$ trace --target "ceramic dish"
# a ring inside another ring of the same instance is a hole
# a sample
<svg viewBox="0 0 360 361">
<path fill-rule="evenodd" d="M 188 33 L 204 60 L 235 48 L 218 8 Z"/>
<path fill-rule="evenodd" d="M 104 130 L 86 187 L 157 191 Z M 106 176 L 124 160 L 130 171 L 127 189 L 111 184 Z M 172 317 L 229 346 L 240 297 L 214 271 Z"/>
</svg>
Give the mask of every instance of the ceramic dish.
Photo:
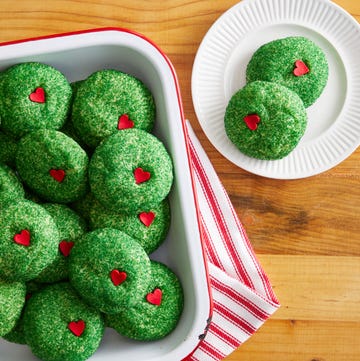
<svg viewBox="0 0 360 361">
<path fill-rule="evenodd" d="M 195 110 L 200 123 L 208 138 L 221 154 L 238 166 L 250 172 L 271 178 L 290 179 L 308 177 L 325 171 L 337 165 L 351 154 L 358 146 L 360 142 L 360 104 L 357 99 L 360 89 L 360 28 L 358 23 L 340 7 L 328 0 L 244 0 L 227 11 L 212 26 L 202 41 L 195 59 L 192 76 L 192 94 Z M 329 65 L 329 80 L 320 98 L 308 110 L 308 125 L 304 136 L 293 152 L 283 159 L 274 161 L 263 161 L 245 156 L 227 138 L 224 127 L 224 115 L 227 104 L 233 94 L 245 85 L 245 77 L 246 67 L 254 52 L 263 44 L 276 39 L 289 36 L 304 36 L 316 42 L 325 52 Z"/>
<path fill-rule="evenodd" d="M 168 237 L 162 246 L 151 257 L 168 265 L 180 277 L 184 290 L 185 302 L 183 314 L 176 329 L 164 339 L 154 342 L 136 342 L 124 338 L 107 328 L 102 344 L 91 360 L 112 361 L 118 360 L 155 361 L 179 361 L 191 353 L 197 346 L 211 314 L 211 300 L 209 294 L 208 281 L 198 221 L 198 212 L 189 162 L 185 125 L 177 78 L 171 63 L 156 45 L 144 37 L 125 29 L 100 29 L 83 32 L 58 35 L 37 39 L 1 44 L 0 61 L 0 71 L 16 63 L 31 61 L 37 61 L 52 65 L 64 73 L 70 82 L 85 78 L 96 70 L 107 68 L 117 69 L 138 77 L 150 88 L 155 99 L 157 111 L 155 131 L 155 135 L 164 142 L 173 159 L 175 180 L 170 196 L 172 220 Z M 27 346 L 16 345 L 0 340 L 0 361 L 37 360 L 31 354 Z"/>
</svg>

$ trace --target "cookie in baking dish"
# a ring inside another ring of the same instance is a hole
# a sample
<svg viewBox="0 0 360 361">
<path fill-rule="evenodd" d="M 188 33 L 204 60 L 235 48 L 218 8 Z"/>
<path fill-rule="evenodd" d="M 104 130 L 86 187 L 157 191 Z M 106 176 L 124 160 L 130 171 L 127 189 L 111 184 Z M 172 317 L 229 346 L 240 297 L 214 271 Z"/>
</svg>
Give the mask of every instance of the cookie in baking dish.
<svg viewBox="0 0 360 361">
<path fill-rule="evenodd" d="M 102 228 L 88 233 L 77 241 L 72 250 L 69 259 L 69 274 L 70 282 L 85 301 L 90 305 L 104 313 L 116 313 L 125 307 L 129 307 L 137 303 L 146 289 L 151 277 L 150 270 L 150 259 L 142 247 L 132 238 L 119 230 L 110 228 Z"/>
<path fill-rule="evenodd" d="M 27 62 L 14 65 L 9 68 L 2 73 L 0 81 L 0 92 L 2 93 L 0 104 L 1 128 L 7 133 L 17 139 L 32 131 L 40 129 L 60 129 L 64 123 L 68 115 L 70 109 L 72 93 L 71 87 L 65 76 L 58 70 L 49 65 L 37 62 Z"/>
<path fill-rule="evenodd" d="M 16 157 L 16 168 L 21 178 L 28 187 L 31 190 L 46 201 L 60 203 L 67 203 L 72 202 L 82 197 L 87 192 L 87 175 L 89 158 L 86 153 L 73 139 L 58 131 L 43 129 L 32 132 L 25 136 L 19 140 Z"/>
<path fill-rule="evenodd" d="M 91 191 L 99 202 L 105 207 L 113 211 L 129 213 L 140 212 L 155 206 L 165 199 L 169 193 L 173 182 L 173 167 L 171 158 L 163 143 L 153 135 L 143 130 L 134 128 L 123 130 L 110 136 L 97 147 L 91 159 L 89 166 L 89 179 Z"/>
<path fill-rule="evenodd" d="M 50 285 L 33 295 L 28 301 L 25 308 L 23 317 L 24 331 L 26 340 L 33 354 L 43 360 L 55 360 L 82 361 L 87 359 L 95 353 L 99 346 L 104 332 L 104 322 L 101 313 L 86 304 L 73 289 L 69 283 L 59 283 Z"/>
<path fill-rule="evenodd" d="M 135 239 L 143 247 L 147 254 L 150 254 L 160 246 L 167 236 L 170 225 L 171 216 L 170 211 L 170 204 L 168 198 L 165 198 L 164 200 L 155 206 L 149 209 L 145 209 L 139 212 L 131 213 L 125 213 L 113 212 L 102 206 L 96 199 L 89 211 L 89 219 L 90 228 L 94 229 L 108 227 L 118 229 L 126 233 Z"/>
<path fill-rule="evenodd" d="M 59 233 L 56 224 L 48 212 L 41 206 L 33 202 L 27 200 L 23 200 L 8 204 L 1 209 L 0 226 L 0 278 L 4 280 L 25 282 L 34 278 L 47 266 L 55 259 L 57 252 L 59 241 Z"/>
<path fill-rule="evenodd" d="M 142 81 L 131 75 L 117 70 L 109 69 L 105 69 L 94 73 L 77 85 L 72 108 L 72 121 L 76 132 L 85 144 L 91 147 L 95 147 L 105 138 L 112 134 L 124 129 L 133 128 L 138 128 L 150 132 L 153 128 L 155 116 L 155 103 L 152 94 Z"/>
</svg>

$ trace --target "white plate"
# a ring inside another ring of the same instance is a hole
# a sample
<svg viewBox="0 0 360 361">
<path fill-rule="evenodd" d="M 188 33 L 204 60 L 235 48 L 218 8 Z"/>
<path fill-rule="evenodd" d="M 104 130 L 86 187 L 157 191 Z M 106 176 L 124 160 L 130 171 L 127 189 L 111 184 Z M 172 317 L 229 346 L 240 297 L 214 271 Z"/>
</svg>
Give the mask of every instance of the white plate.
<svg viewBox="0 0 360 361">
<path fill-rule="evenodd" d="M 337 165 L 352 153 L 360 143 L 360 28 L 358 23 L 340 7 L 328 0 L 245 0 L 231 8 L 216 21 L 205 36 L 197 52 L 192 73 L 192 95 L 196 114 L 205 133 L 211 142 L 223 156 L 238 166 L 250 172 L 271 178 L 286 179 L 293 179 L 306 177 L 321 173 Z M 263 161 L 245 156 L 228 139 L 225 132 L 223 119 L 227 104 L 233 94 L 246 84 L 245 77 L 246 67 L 253 53 L 263 44 L 276 39 L 289 36 L 303 36 L 312 40 L 320 46 L 326 54 L 329 65 L 329 77 L 328 82 L 320 98 L 308 109 L 308 125 L 305 133 L 298 145 L 286 158 L 274 161 Z"/>
<path fill-rule="evenodd" d="M 100 29 L 91 31 L 52 36 L 33 40 L 18 41 L 8 44 L 0 44 L 0 71 L 16 63 L 28 61 L 39 61 L 52 65 L 64 73 L 70 82 L 83 79 L 93 72 L 105 68 L 111 68 L 121 70 L 138 77 L 148 86 L 154 96 L 157 110 L 155 133 L 165 144 L 173 159 L 175 177 L 170 196 L 170 202 L 172 217 L 168 236 L 164 243 L 151 257 L 168 265 L 179 277 L 184 289 L 184 310 L 178 325 L 172 333 L 163 339 L 155 342 L 136 342 L 122 337 L 108 328 L 100 348 L 90 360 L 113 361 L 123 360 L 130 361 L 178 361 L 184 358 L 196 348 L 207 324 L 211 311 L 211 302 L 200 232 L 194 190 L 194 184 L 191 175 L 184 118 L 177 79 L 173 68 L 167 57 L 150 41 L 144 37 L 125 29 Z M 0 361 L 37 360 L 26 346 L 12 344 L 0 339 Z"/>
</svg>

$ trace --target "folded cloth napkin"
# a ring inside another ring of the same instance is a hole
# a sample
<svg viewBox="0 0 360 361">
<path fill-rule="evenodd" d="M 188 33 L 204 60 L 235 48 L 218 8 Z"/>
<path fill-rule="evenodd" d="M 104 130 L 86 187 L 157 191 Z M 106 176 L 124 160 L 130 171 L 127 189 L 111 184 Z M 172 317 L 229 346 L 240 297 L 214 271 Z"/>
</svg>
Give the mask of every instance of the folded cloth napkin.
<svg viewBox="0 0 360 361">
<path fill-rule="evenodd" d="M 268 278 L 258 261 L 243 227 L 238 218 L 229 198 L 208 158 L 187 120 L 187 128 L 189 139 L 190 157 L 193 168 L 200 215 L 200 223 L 208 265 L 209 276 L 213 302 L 213 312 L 212 319 L 205 336 L 195 351 L 185 359 L 188 361 L 215 361 L 222 360 L 251 336 L 277 309 L 280 305 L 273 291 Z"/>
</svg>

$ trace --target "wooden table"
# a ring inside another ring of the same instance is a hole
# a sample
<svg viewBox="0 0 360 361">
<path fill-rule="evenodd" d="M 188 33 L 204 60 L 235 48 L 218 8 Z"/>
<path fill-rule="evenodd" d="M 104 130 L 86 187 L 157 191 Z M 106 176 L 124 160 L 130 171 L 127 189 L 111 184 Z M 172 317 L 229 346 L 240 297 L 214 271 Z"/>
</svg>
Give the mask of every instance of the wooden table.
<svg viewBox="0 0 360 361">
<path fill-rule="evenodd" d="M 266 179 L 249 173 L 235 166 L 220 155 L 209 142 L 200 127 L 193 109 L 190 89 L 192 64 L 199 44 L 213 22 L 239 0 L 192 0 L 127 1 L 121 0 L 0 0 L 0 42 L 91 28 L 112 26 L 127 27 L 142 33 L 154 40 L 168 55 L 176 68 L 181 87 L 184 109 L 224 185 L 248 234 L 260 261 L 268 274 L 282 306 L 253 337 L 226 359 L 230 361 L 354 361 L 360 359 L 360 149 L 334 169 L 314 177 L 291 181 Z M 360 22 L 360 0 L 335 0 L 344 8 Z"/>
</svg>

